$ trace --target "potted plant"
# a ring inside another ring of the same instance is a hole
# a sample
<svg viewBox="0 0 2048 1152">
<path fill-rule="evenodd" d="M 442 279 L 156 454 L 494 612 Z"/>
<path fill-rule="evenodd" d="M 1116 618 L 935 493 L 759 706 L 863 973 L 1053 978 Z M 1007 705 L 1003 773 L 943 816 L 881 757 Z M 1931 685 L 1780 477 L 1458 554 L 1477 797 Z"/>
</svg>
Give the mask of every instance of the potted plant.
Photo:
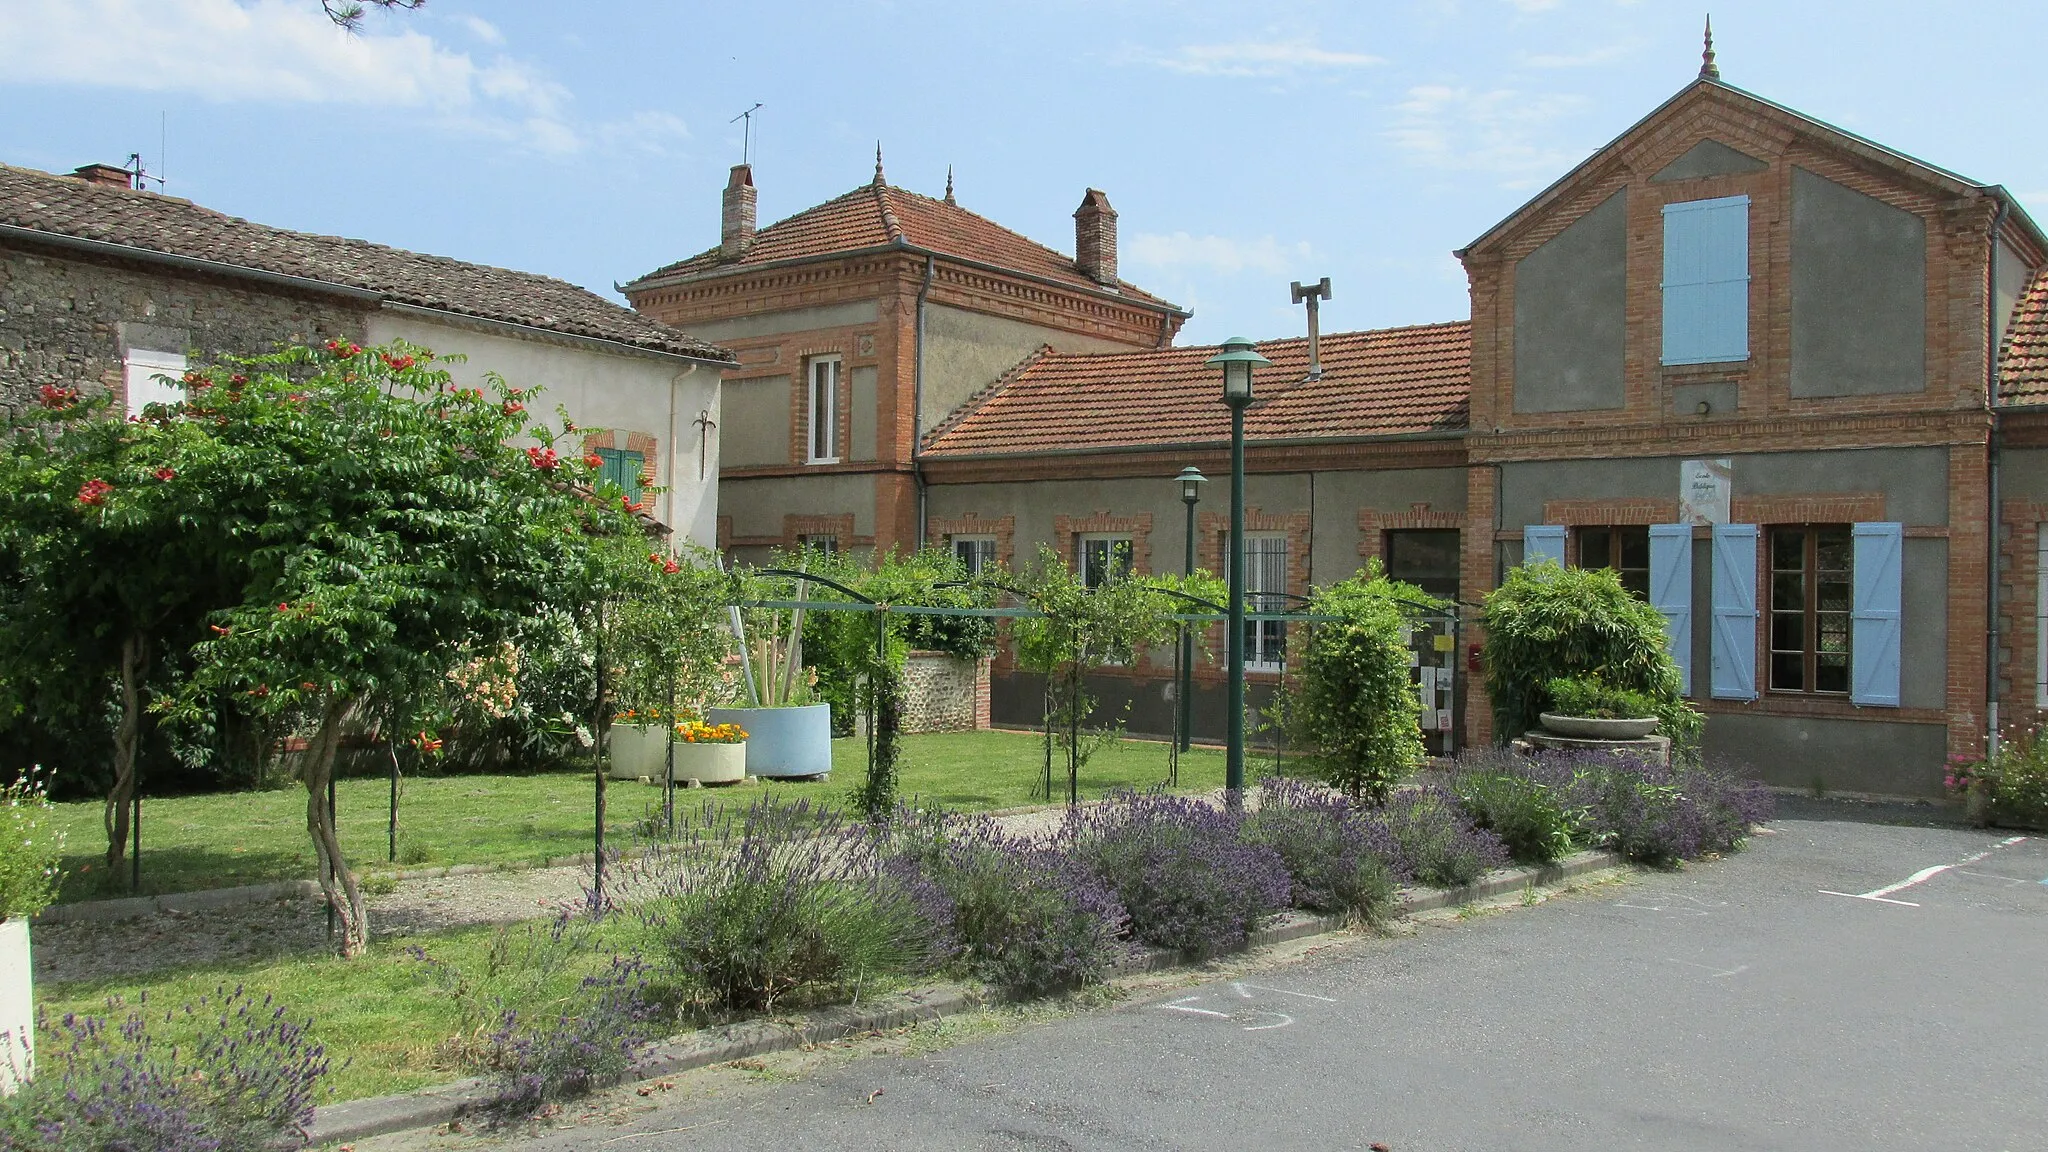
<svg viewBox="0 0 2048 1152">
<path fill-rule="evenodd" d="M 33 1070 L 34 1016 L 29 921 L 55 898 L 63 836 L 55 827 L 47 796 L 48 777 L 38 768 L 0 788 L 0 842 L 7 849 L 0 852 L 0 1095 L 8 1095 L 30 1078 Z"/>
<path fill-rule="evenodd" d="M 747 753 L 748 733 L 737 725 L 729 723 L 713 724 L 698 720 L 687 720 L 674 725 L 674 772 L 676 781 L 694 780 L 702 784 L 728 784 L 742 782 L 747 777 Z"/>
<path fill-rule="evenodd" d="M 666 772 L 668 743 L 671 726 L 679 719 L 659 707 L 653 708 L 627 708 L 615 714 L 608 732 L 608 774 L 612 779 L 634 780 L 645 778 L 661 780 Z"/>
<path fill-rule="evenodd" d="M 793 608 L 730 608 L 730 624 L 739 648 L 746 707 L 715 707 L 708 710 L 708 720 L 712 725 L 734 724 L 748 734 L 745 745 L 746 771 L 753 776 L 779 778 L 821 777 L 831 772 L 831 710 L 829 704 L 814 700 L 815 673 L 804 665 L 802 636 L 808 581 L 797 580 Z M 769 600 L 770 596 L 757 593 L 752 599 Z"/>
<path fill-rule="evenodd" d="M 1655 732 L 1659 724 L 1656 702 L 1647 694 L 1606 684 L 1596 675 L 1554 678 L 1546 682 L 1545 690 L 1551 704 L 1538 715 L 1544 729 L 1556 735 L 1585 739 L 1608 740 L 1641 739 Z"/>
</svg>

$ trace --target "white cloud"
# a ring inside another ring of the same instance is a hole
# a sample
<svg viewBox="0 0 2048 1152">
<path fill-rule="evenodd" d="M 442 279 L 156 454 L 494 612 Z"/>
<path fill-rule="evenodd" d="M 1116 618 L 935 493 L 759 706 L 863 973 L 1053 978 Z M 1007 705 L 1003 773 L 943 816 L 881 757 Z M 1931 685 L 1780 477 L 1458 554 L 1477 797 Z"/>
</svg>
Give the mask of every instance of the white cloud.
<svg viewBox="0 0 2048 1152">
<path fill-rule="evenodd" d="M 690 134 L 684 121 L 670 113 L 654 110 L 642 110 L 622 120 L 602 125 L 593 134 L 606 151 L 664 154 L 671 143 L 689 138 Z"/>
<path fill-rule="evenodd" d="M 473 15 L 465 15 L 458 18 L 479 40 L 492 45 L 501 45 L 505 41 L 501 31 L 488 21 Z"/>
<path fill-rule="evenodd" d="M 1578 53 L 1528 54 L 1523 57 L 1523 63 L 1530 67 L 1543 68 L 1572 68 L 1596 66 L 1624 58 L 1636 50 L 1637 42 L 1624 42 L 1586 50 Z"/>
<path fill-rule="evenodd" d="M 1578 157 L 1567 149 L 1548 143 L 1545 128 L 1588 105 L 1584 97 L 1566 94 L 1529 93 L 1511 89 L 1476 90 L 1442 84 L 1409 88 L 1406 100 L 1396 106 L 1397 119 L 1385 136 L 1416 163 L 1427 167 L 1492 173 L 1504 177 L 1503 185 L 1510 188 L 1532 186 L 1565 171 Z"/>
<path fill-rule="evenodd" d="M 1299 268 L 1301 262 L 1314 259 L 1313 251 L 1307 241 L 1284 245 L 1269 234 L 1248 240 L 1212 235 L 1195 236 L 1185 231 L 1168 234 L 1139 233 L 1130 238 L 1126 252 L 1131 262 L 1157 268 L 1197 267 L 1232 275 L 1249 270 L 1273 274 L 1283 274 Z"/>
<path fill-rule="evenodd" d="M 485 64 L 439 43 L 416 28 L 352 35 L 335 28 L 314 5 L 296 0 L 182 0 L 174 4 L 137 0 L 70 0 L 60 4 L 0 4 L 0 75 L 15 83 L 79 84 L 156 91 L 190 92 L 212 100 L 290 101 L 424 110 L 448 125 L 555 153 L 576 152 L 583 143 L 564 113 L 570 93 L 522 61 L 501 57 Z"/>
<path fill-rule="evenodd" d="M 1532 13 L 1552 10 L 1560 6 L 1561 0 L 1506 0 L 1512 6 L 1525 13 Z"/>
<path fill-rule="evenodd" d="M 1154 66 L 1189 75 L 1232 77 L 1273 77 L 1384 64 L 1383 58 L 1368 54 L 1327 49 L 1305 40 L 1184 46 L 1165 54 L 1154 53 L 1140 54 L 1137 59 Z"/>
</svg>

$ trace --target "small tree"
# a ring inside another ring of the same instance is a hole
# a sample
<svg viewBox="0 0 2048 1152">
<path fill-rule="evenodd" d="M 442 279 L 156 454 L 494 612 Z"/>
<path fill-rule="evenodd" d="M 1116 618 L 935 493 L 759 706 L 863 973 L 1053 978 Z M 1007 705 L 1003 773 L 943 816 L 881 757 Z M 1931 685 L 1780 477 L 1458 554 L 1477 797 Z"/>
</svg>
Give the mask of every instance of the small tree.
<svg viewBox="0 0 2048 1152">
<path fill-rule="evenodd" d="M 1703 719 L 1681 696 L 1679 671 L 1669 652 L 1663 615 L 1627 591 L 1614 571 L 1603 568 L 1564 568 L 1548 563 L 1511 569 L 1501 586 L 1486 595 L 1482 618 L 1486 634 L 1483 653 L 1488 691 L 1492 695 L 1497 735 L 1504 741 L 1536 726 L 1549 702 L 1545 685 L 1554 678 L 1595 675 L 1611 686 L 1643 693 L 1656 702 L 1661 731 L 1683 751 L 1696 747 Z"/>
<path fill-rule="evenodd" d="M 209 637 L 194 649 L 196 668 L 174 706 L 194 714 L 215 693 L 231 693 L 259 713 L 298 719 L 313 732 L 300 772 L 308 793 L 307 821 L 325 894 L 339 916 L 343 955 L 359 954 L 369 939 L 362 899 L 328 810 L 326 794 L 340 740 L 358 715 L 373 707 L 396 718 L 443 693 L 447 670 L 512 636 L 521 622 L 549 604 L 580 604 L 605 593 L 603 569 L 591 559 L 590 537 L 637 532 L 616 491 L 589 489 L 600 461 L 558 457 L 552 428 L 528 420 L 525 394 L 493 375 L 486 389 L 453 390 L 426 350 L 399 345 L 374 350 L 332 340 L 323 348 L 295 348 L 190 374 L 187 399 L 166 416 L 206 430 L 171 463 L 191 501 L 186 515 L 247 548 L 249 575 L 238 603 L 213 615 Z"/>
<path fill-rule="evenodd" d="M 1438 603 L 1417 588 L 1383 577 L 1376 564 L 1344 581 L 1313 593 L 1311 613 L 1338 618 L 1318 622 L 1309 627 L 1305 641 L 1289 654 L 1290 676 L 1280 700 L 1286 738 L 1317 776 L 1351 796 L 1383 804 L 1398 780 L 1424 758 L 1424 747 L 1419 726 L 1420 702 L 1411 680 L 1408 615 Z"/>
</svg>

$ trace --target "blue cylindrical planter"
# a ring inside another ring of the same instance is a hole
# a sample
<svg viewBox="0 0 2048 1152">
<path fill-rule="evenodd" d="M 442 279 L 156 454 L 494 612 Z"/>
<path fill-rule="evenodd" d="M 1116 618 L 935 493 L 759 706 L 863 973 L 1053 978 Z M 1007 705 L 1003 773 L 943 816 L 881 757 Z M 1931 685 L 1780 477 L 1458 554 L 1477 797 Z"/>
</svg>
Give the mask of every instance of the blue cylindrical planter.
<svg viewBox="0 0 2048 1152">
<path fill-rule="evenodd" d="M 746 744 L 746 764 L 749 775 L 764 777 L 805 777 L 825 775 L 831 771 L 831 715 L 828 703 L 807 706 L 774 708 L 711 708 L 708 717 L 710 724 L 735 723 L 748 733 Z"/>
</svg>

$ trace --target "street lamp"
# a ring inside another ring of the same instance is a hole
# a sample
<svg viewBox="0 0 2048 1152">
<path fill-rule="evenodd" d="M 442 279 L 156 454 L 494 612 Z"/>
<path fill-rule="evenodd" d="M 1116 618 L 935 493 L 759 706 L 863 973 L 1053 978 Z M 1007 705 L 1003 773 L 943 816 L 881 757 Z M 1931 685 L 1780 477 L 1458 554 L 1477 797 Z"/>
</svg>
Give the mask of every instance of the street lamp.
<svg viewBox="0 0 2048 1152">
<path fill-rule="evenodd" d="M 1178 739 L 1181 752 L 1191 748 L 1192 633 L 1184 621 L 1180 629 L 1179 682 L 1177 686 L 1179 717 Z M 1207 479 L 1195 466 L 1186 466 L 1177 478 L 1186 513 L 1185 554 L 1184 573 L 1191 576 L 1196 566 L 1196 507 L 1200 499 L 1200 492 Z"/>
<path fill-rule="evenodd" d="M 1244 412 L 1253 400 L 1254 368 L 1272 363 L 1254 350 L 1252 342 L 1242 337 L 1234 337 L 1222 343 L 1220 352 L 1205 363 L 1222 369 L 1224 402 L 1231 410 L 1231 497 L 1228 618 L 1228 722 L 1226 753 L 1226 796 L 1235 806 L 1244 788 L 1245 706 L 1244 660 L 1244 596 L 1245 574 L 1244 524 Z"/>
</svg>

